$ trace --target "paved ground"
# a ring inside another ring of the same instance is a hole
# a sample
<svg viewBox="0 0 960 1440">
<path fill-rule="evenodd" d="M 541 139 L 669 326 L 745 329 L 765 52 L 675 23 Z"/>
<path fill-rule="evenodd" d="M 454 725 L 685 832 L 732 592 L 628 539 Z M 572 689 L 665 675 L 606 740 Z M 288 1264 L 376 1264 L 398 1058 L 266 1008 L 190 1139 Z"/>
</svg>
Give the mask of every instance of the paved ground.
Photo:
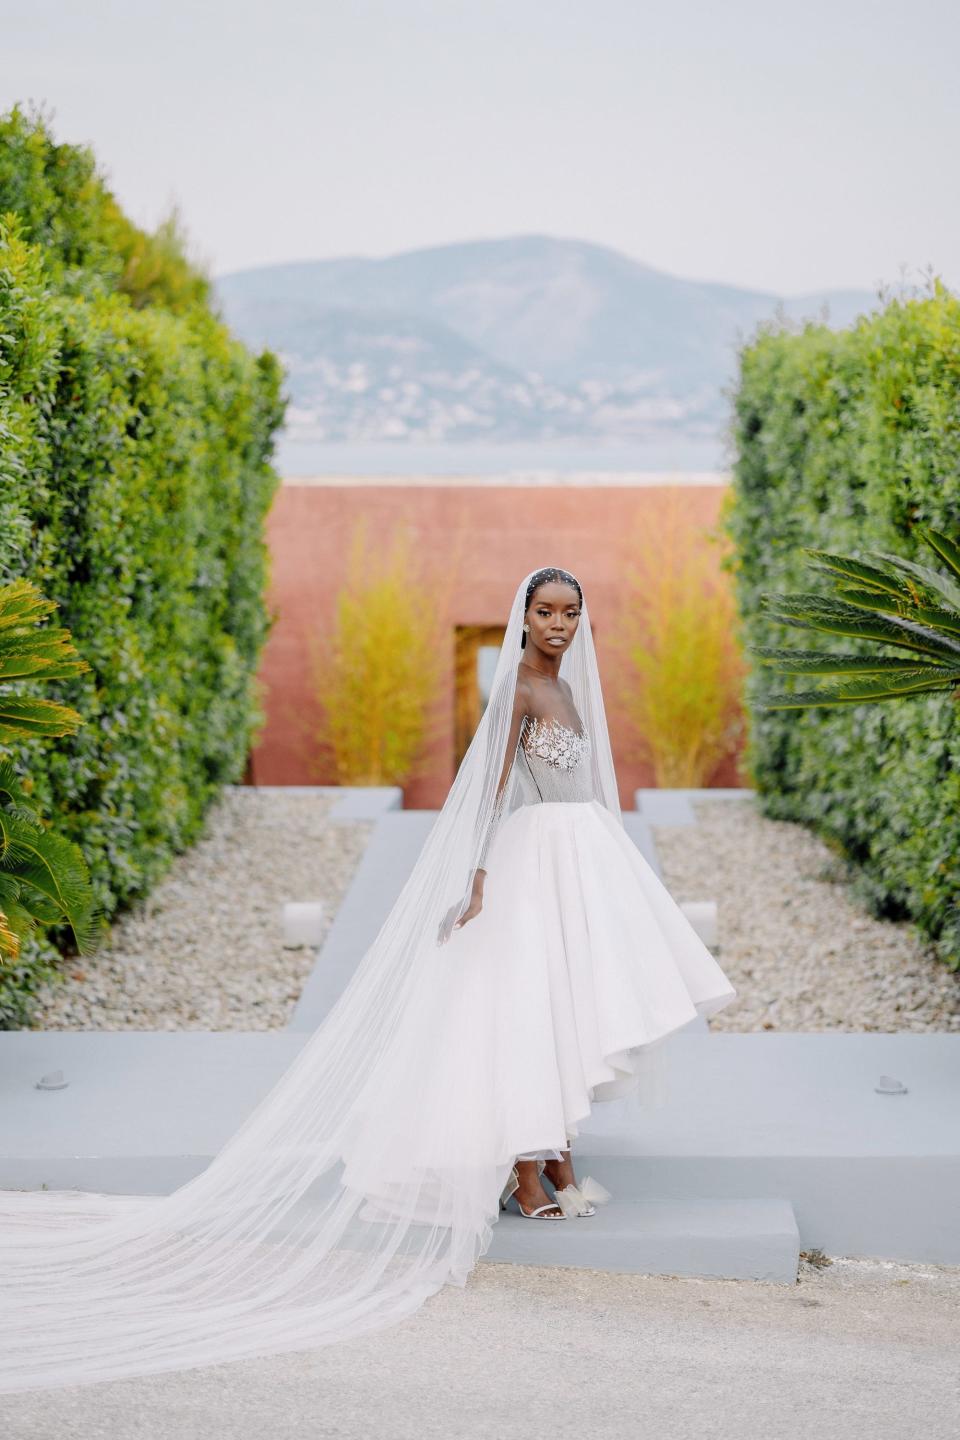
<svg viewBox="0 0 960 1440">
<path fill-rule="evenodd" d="M 97 1386 L 0 1398 L 0 1431 L 11 1440 L 288 1440 L 433 1440 L 510 1440 L 535 1434 L 584 1440 L 827 1440 L 955 1440 L 960 1431 L 960 1268 L 841 1260 L 820 1269 L 805 1265 L 795 1287 L 481 1264 L 463 1291 L 447 1287 L 411 1319 L 379 1335 L 312 1352 Z"/>
</svg>

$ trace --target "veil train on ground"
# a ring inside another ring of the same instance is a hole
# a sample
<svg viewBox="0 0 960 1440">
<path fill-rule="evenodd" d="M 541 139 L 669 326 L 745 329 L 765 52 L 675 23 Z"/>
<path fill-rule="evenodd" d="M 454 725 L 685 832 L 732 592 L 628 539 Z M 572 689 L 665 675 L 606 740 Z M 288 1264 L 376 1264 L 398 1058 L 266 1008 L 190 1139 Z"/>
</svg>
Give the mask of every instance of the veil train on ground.
<svg viewBox="0 0 960 1440">
<path fill-rule="evenodd" d="M 0 1192 L 0 1390 L 10 1391 L 89 1383 L 320 1346 L 389 1325 L 412 1312 L 445 1283 L 462 1284 L 489 1243 L 511 1159 L 500 1152 L 495 1110 L 473 1112 L 466 1127 L 454 1101 L 430 1087 L 430 1065 L 405 1065 L 404 1056 L 443 1043 L 438 1012 L 450 953 L 436 938 L 451 904 L 464 910 L 489 827 L 520 802 L 512 780 L 497 807 L 497 793 L 510 733 L 527 586 L 536 570 L 522 579 L 513 600 L 487 707 L 413 871 L 342 995 L 289 1067 L 200 1175 L 167 1196 L 114 1196 L 78 1192 Z M 584 600 L 579 626 L 560 666 L 592 742 L 590 764 L 595 799 L 623 825 L 587 606 Z"/>
</svg>

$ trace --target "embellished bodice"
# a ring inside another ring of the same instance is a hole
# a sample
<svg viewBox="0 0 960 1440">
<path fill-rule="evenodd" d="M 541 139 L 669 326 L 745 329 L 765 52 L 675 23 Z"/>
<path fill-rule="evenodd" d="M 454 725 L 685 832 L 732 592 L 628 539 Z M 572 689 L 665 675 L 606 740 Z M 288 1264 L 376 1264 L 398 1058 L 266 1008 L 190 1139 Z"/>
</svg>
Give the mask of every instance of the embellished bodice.
<svg viewBox="0 0 960 1440">
<path fill-rule="evenodd" d="M 555 719 L 545 720 L 527 715 L 524 719 L 511 774 L 517 777 L 523 805 L 547 802 L 586 802 L 595 799 L 590 756 L 590 739 L 585 729 L 578 731 Z M 483 868 L 502 820 L 502 805 L 505 788 L 495 809 L 482 846 L 478 865 Z"/>
<path fill-rule="evenodd" d="M 586 801 L 593 798 L 593 785 L 590 762 L 590 740 L 586 731 L 578 731 L 555 719 L 545 720 L 538 717 L 527 717 L 522 728 L 516 761 L 517 772 L 526 803 L 547 802 Z"/>
</svg>

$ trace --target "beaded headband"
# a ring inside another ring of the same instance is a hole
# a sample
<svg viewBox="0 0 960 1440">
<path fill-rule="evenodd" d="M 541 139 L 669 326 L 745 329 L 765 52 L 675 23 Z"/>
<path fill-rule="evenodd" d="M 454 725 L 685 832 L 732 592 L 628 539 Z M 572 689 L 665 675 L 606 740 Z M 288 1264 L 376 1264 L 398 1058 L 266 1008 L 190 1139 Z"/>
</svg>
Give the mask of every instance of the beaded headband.
<svg viewBox="0 0 960 1440">
<path fill-rule="evenodd" d="M 532 575 L 527 587 L 524 604 L 524 614 L 529 607 L 532 596 L 537 588 L 544 583 L 553 582 L 568 584 L 576 589 L 581 605 L 583 601 L 582 591 L 579 583 L 574 576 L 567 571 L 556 567 L 544 567 Z M 526 631 L 529 627 L 525 625 L 520 637 L 520 649 L 526 648 Z"/>
<path fill-rule="evenodd" d="M 569 572 L 558 567 L 543 567 L 532 575 L 527 587 L 524 609 L 528 608 L 532 595 L 540 585 L 551 581 L 569 584 L 575 588 L 582 604 L 582 589 L 576 578 Z"/>
</svg>

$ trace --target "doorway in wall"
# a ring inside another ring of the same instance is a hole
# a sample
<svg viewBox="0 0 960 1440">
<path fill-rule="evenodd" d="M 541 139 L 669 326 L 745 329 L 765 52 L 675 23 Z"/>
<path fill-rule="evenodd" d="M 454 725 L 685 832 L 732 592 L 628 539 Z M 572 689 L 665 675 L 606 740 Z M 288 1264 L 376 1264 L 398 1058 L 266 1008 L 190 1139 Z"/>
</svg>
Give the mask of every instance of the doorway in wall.
<svg viewBox="0 0 960 1440">
<path fill-rule="evenodd" d="M 504 626 L 456 626 L 455 637 L 455 746 L 454 769 L 458 768 L 475 732 L 488 701 L 498 656 L 505 632 Z"/>
</svg>

